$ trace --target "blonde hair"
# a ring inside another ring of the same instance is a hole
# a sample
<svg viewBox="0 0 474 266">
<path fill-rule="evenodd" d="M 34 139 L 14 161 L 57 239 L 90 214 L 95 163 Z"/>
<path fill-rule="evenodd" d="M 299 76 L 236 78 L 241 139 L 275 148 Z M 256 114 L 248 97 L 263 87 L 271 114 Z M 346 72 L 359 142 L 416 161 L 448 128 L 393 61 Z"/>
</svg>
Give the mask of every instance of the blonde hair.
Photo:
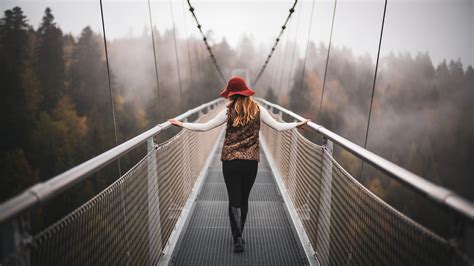
<svg viewBox="0 0 474 266">
<path fill-rule="evenodd" d="M 236 94 L 238 95 L 233 95 L 229 97 L 231 101 L 228 106 L 233 105 L 233 109 L 236 111 L 237 115 L 232 123 L 233 127 L 242 126 L 247 124 L 251 120 L 255 118 L 257 113 L 259 110 L 258 104 L 249 96 L 243 96 Z"/>
</svg>

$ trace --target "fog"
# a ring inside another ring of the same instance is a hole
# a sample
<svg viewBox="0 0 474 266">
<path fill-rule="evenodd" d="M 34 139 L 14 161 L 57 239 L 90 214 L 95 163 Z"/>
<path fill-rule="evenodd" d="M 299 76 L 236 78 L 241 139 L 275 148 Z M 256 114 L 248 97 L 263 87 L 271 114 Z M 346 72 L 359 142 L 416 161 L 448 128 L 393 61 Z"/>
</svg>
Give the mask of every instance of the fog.
<svg viewBox="0 0 474 266">
<path fill-rule="evenodd" d="M 115 145 L 111 103 L 116 116 L 117 142 L 123 142 L 164 120 L 217 97 L 224 85 L 220 79 L 184 2 L 150 1 L 150 11 L 146 1 L 104 1 L 104 26 L 97 2 L 87 1 L 64 2 L 14 1 L 8 0 L 1 3 L 3 14 L 0 43 L 2 65 L 1 80 L 3 96 L 2 124 L 11 125 L 2 129 L 2 197 L 7 198 L 40 180 L 46 180 Z M 367 148 L 433 182 L 445 186 L 474 201 L 473 187 L 474 127 L 472 122 L 474 94 L 472 1 L 440 1 L 389 1 L 377 75 Z M 375 68 L 384 1 L 338 1 L 330 53 L 329 48 L 333 6 L 330 1 L 316 1 L 313 10 L 311 1 L 300 2 L 261 80 L 254 87 L 258 96 L 270 99 L 303 115 L 358 144 L 364 146 Z M 226 2 L 196 1 L 196 11 L 216 58 L 227 78 L 234 68 L 248 68 L 252 81 L 259 71 L 288 12 L 287 2 Z M 380 173 L 365 167 L 360 181 L 390 203 L 411 207 L 410 200 L 396 195 L 401 191 Z M 70 201 L 78 204 L 114 180 L 113 170 L 107 170 L 91 188 Z M 360 163 L 346 152 L 336 149 L 335 157 L 358 179 Z M 143 148 L 122 161 L 125 171 L 146 152 Z M 325 88 L 321 106 L 323 83 Z"/>
</svg>

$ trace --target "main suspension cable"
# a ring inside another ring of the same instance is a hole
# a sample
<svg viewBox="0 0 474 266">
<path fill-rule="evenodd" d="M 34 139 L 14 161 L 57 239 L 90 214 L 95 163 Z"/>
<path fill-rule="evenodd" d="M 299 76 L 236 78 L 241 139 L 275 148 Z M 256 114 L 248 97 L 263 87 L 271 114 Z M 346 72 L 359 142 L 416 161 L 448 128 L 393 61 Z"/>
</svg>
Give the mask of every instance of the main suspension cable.
<svg viewBox="0 0 474 266">
<path fill-rule="evenodd" d="M 281 28 L 281 29 L 280 33 L 276 39 L 276 40 L 266 60 L 262 66 L 254 82 L 253 81 L 253 86 L 255 86 L 259 80 L 261 76 L 265 70 L 267 65 L 273 54 L 277 46 L 289 20 L 294 12 L 295 12 L 295 7 L 297 3 L 297 0 L 295 0 L 292 7 L 289 10 L 289 14 L 285 21 L 284 25 Z"/>
<path fill-rule="evenodd" d="M 208 51 L 212 61 L 214 64 L 219 75 L 224 83 L 226 83 L 226 80 L 216 59 L 215 60 L 215 55 L 214 55 L 205 35 L 202 29 L 202 27 L 197 18 L 194 12 L 195 8 L 191 5 L 190 0 L 187 0 L 187 2 L 189 6 L 189 10 L 192 14 L 193 17 L 197 24 L 197 28 L 198 28 L 203 38 L 204 43 Z"/>
</svg>

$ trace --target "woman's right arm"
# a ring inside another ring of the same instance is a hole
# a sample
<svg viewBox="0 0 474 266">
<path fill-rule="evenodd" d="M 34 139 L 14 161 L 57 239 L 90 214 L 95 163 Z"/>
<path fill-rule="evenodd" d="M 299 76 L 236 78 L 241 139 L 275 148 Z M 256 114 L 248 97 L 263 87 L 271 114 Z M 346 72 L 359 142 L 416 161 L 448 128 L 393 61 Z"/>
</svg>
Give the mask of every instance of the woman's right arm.
<svg viewBox="0 0 474 266">
<path fill-rule="evenodd" d="M 288 122 L 290 123 L 283 122 L 279 122 L 272 117 L 265 107 L 259 106 L 260 110 L 260 117 L 262 121 L 272 128 L 278 131 L 283 131 L 291 129 L 303 125 L 308 121 L 296 122 Z"/>
<path fill-rule="evenodd" d="M 226 122 L 227 116 L 227 108 L 225 108 L 219 112 L 214 118 L 204 123 L 195 123 L 181 122 L 174 119 L 170 119 L 169 121 L 174 125 L 180 126 L 190 130 L 197 131 L 201 131 L 201 132 L 210 130 L 215 128 L 221 125 Z"/>
</svg>

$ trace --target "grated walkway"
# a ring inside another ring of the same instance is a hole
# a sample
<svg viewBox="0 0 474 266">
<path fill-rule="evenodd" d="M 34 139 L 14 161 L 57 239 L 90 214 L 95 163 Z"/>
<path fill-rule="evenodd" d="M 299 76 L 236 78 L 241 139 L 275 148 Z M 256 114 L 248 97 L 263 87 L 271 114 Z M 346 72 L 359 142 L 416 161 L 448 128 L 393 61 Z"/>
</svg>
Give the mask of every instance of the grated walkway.
<svg viewBox="0 0 474 266">
<path fill-rule="evenodd" d="M 245 241 L 245 251 L 241 253 L 233 253 L 233 244 L 227 208 L 228 204 L 228 198 L 222 172 L 222 165 L 220 159 L 221 146 L 216 151 L 200 193 L 197 197 L 195 206 L 187 226 L 180 235 L 170 263 L 172 265 L 305 265 L 309 264 L 305 256 L 303 248 L 291 223 L 272 173 L 265 156 L 262 152 L 258 173 L 249 198 L 249 210 L 243 234 Z"/>
</svg>

